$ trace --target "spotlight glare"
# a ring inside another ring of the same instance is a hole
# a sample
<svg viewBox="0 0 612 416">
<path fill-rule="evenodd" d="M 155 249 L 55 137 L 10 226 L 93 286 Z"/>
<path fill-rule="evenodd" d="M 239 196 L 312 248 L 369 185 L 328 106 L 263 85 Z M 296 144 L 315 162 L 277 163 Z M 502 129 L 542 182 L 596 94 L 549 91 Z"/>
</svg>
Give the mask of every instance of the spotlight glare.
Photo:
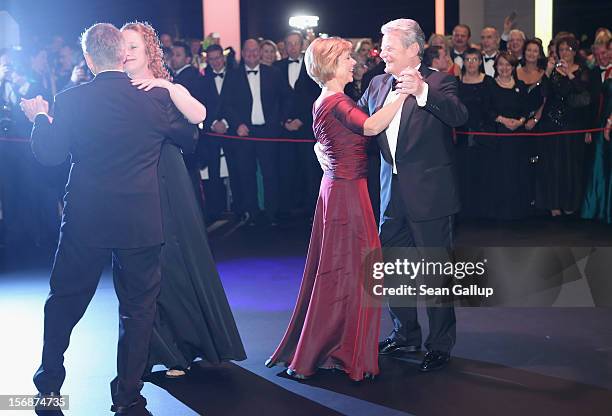
<svg viewBox="0 0 612 416">
<path fill-rule="evenodd" d="M 290 17 L 289 22 L 290 26 L 298 29 L 303 30 L 310 28 L 317 27 L 318 26 L 319 16 L 306 16 L 302 15 L 300 16 L 294 16 Z"/>
</svg>

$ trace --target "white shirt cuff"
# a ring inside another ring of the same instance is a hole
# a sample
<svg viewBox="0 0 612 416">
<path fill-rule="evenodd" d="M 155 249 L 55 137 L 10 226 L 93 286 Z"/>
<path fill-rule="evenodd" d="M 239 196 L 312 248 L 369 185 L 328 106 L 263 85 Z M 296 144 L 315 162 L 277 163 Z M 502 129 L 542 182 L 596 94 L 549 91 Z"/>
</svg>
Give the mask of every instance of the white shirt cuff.
<svg viewBox="0 0 612 416">
<path fill-rule="evenodd" d="M 423 107 L 425 106 L 427 102 L 428 92 L 428 84 L 425 82 L 422 83 L 424 84 L 423 91 L 417 96 L 415 96 L 417 103 L 418 107 Z"/>
</svg>

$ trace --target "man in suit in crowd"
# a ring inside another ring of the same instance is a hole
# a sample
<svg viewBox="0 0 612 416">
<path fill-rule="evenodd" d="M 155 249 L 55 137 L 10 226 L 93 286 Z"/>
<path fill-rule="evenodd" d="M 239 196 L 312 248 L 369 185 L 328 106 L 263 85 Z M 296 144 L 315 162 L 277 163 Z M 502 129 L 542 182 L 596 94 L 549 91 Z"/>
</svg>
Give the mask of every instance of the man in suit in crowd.
<svg viewBox="0 0 612 416">
<path fill-rule="evenodd" d="M 499 34 L 496 28 L 488 26 L 482 29 L 481 34 L 481 44 L 482 60 L 485 74 L 494 78 L 495 73 L 494 62 L 496 57 L 499 52 L 500 39 Z"/>
<path fill-rule="evenodd" d="M 242 61 L 238 68 L 227 73 L 221 98 L 222 102 L 221 117 L 227 120 L 231 134 L 243 137 L 276 138 L 280 135 L 282 121 L 286 119 L 288 88 L 283 81 L 277 68 L 260 65 L 260 50 L 258 42 L 254 39 L 248 39 L 244 44 L 242 50 Z M 276 224 L 276 219 L 279 203 L 278 143 L 261 141 L 234 140 L 223 148 L 226 152 L 231 184 L 235 205 L 234 209 L 242 214 L 242 221 L 252 224 L 258 211 L 256 171 L 258 162 L 262 172 L 264 187 L 264 200 L 265 210 L 272 225 Z"/>
<path fill-rule="evenodd" d="M 48 116 L 48 103 L 40 97 L 22 102 L 23 111 L 34 123 L 32 134 L 32 149 L 37 159 L 44 165 L 58 165 L 71 155 L 71 173 L 67 184 L 60 238 L 50 280 L 50 292 L 45 304 L 44 339 L 42 362 L 34 377 L 34 382 L 41 396 L 58 395 L 65 378 L 64 354 L 69 344 L 71 332 L 83 315 L 95 292 L 104 266 L 112 256 L 119 307 L 120 326 L 117 357 L 117 376 L 111 383 L 112 411 L 122 415 L 147 415 L 145 399 L 140 395 L 141 379 L 145 369 L 160 283 L 160 251 L 163 239 L 157 166 L 163 141 L 169 138 L 186 149 L 194 149 L 198 133 L 173 106 L 167 91 L 161 88 L 146 92 L 133 87 L 122 66 L 127 52 L 120 30 L 109 24 L 96 24 L 85 31 L 81 39 L 83 52 L 88 65 L 96 79 L 56 95 L 53 121 Z"/>
<path fill-rule="evenodd" d="M 183 42 L 177 41 L 172 44 L 172 57 L 170 62 L 173 73 L 173 81 L 184 86 L 194 98 L 203 103 L 204 102 L 202 77 L 197 68 L 192 66 L 192 60 L 193 56 L 190 47 Z M 199 141 L 197 151 L 193 153 L 183 155 L 198 203 L 202 211 L 205 212 L 205 207 L 201 183 L 200 169 L 202 162 L 200 156 L 202 152 L 203 141 Z"/>
<path fill-rule="evenodd" d="M 285 38 L 284 43 L 288 57 L 279 61 L 274 64 L 279 71 L 290 92 L 288 119 L 283 120 L 283 136 L 287 138 L 300 139 L 314 139 L 314 134 L 312 128 L 312 107 L 320 92 L 320 88 L 307 74 L 303 56 L 304 39 L 300 31 L 291 31 Z M 308 143 L 295 143 L 279 143 L 280 163 L 280 188 L 282 197 L 280 203 L 280 209 L 283 213 L 287 213 L 293 209 L 300 208 L 307 211 L 308 216 L 312 216 L 318 192 L 321 177 L 321 173 L 315 157 L 312 153 L 312 146 Z"/>
<path fill-rule="evenodd" d="M 227 72 L 226 61 L 223 48 L 217 44 L 212 44 L 206 50 L 206 59 L 208 66 L 203 78 L 203 102 L 206 106 L 208 115 L 204 123 L 204 132 L 210 132 L 220 134 L 226 134 L 229 127 L 227 120 L 220 118 L 220 105 Z M 204 166 L 208 166 L 208 182 L 204 188 L 208 220 L 218 219 L 225 207 L 226 195 L 224 186 L 220 175 L 221 155 L 223 141 L 216 137 L 209 136 L 200 142 L 202 151 L 201 155 Z"/>
<path fill-rule="evenodd" d="M 470 46 L 471 30 L 469 26 L 464 24 L 458 24 L 453 30 L 452 34 L 451 43 L 451 58 L 455 64 L 457 64 L 461 69 L 463 66 L 463 54 Z"/>
</svg>

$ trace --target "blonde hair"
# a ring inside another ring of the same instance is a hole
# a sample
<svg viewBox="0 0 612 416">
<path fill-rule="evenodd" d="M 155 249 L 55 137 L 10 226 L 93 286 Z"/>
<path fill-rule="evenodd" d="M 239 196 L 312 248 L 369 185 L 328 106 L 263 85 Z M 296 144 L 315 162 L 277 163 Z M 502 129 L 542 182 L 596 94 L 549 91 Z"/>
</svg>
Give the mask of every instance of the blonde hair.
<svg viewBox="0 0 612 416">
<path fill-rule="evenodd" d="M 305 53 L 305 64 L 308 75 L 322 88 L 327 82 L 334 78 L 339 59 L 343 52 L 352 52 L 352 44 L 348 41 L 335 36 L 328 38 L 317 38 L 310 44 Z"/>
<path fill-rule="evenodd" d="M 134 31 L 142 35 L 144 42 L 146 55 L 148 59 L 148 66 L 155 78 L 172 79 L 164 64 L 164 57 L 160 41 L 154 28 L 148 23 L 135 21 L 123 25 L 120 31 L 130 30 Z"/>
</svg>

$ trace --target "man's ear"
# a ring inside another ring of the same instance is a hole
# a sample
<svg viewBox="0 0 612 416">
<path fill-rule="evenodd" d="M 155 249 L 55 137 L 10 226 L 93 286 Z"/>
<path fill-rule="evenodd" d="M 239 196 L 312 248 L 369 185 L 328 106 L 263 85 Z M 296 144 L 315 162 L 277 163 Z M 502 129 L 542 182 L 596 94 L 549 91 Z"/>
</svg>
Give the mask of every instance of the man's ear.
<svg viewBox="0 0 612 416">
<path fill-rule="evenodd" d="M 96 71 L 95 65 L 92 60 L 89 54 L 88 53 L 84 53 L 84 57 L 87 65 L 89 69 L 95 77 L 96 73 L 97 75 L 97 69 Z"/>
</svg>

